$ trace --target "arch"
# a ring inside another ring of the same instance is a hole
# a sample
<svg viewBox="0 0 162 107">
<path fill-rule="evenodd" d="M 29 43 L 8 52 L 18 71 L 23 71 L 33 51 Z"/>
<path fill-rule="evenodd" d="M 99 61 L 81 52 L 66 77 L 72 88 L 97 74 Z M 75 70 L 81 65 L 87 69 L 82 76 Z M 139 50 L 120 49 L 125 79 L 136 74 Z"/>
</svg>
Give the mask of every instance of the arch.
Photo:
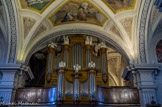
<svg viewBox="0 0 162 107">
<path fill-rule="evenodd" d="M 148 50 L 149 56 L 149 63 L 157 62 L 156 51 L 156 47 L 159 41 L 162 40 L 162 30 L 160 31 L 159 31 L 155 33 L 154 34 L 152 40 L 150 41 Z"/>
<path fill-rule="evenodd" d="M 151 34 L 149 39 L 148 46 L 147 51 L 148 49 L 148 55 L 147 60 L 148 58 L 149 63 L 153 63 L 158 62 L 157 60 L 156 51 L 156 47 L 159 41 L 162 40 L 162 19 L 160 20 L 158 20 L 158 24 L 156 24 L 156 27 Z"/>
<path fill-rule="evenodd" d="M 6 25 L 7 23 L 6 31 L 7 31 L 9 32 L 5 34 L 8 36 L 6 42 L 7 40 L 8 47 L 6 51 L 7 53 L 6 52 L 7 57 L 6 58 L 7 62 L 5 63 L 16 63 L 17 52 L 18 36 L 18 25 L 17 21 L 18 23 L 17 19 L 18 19 L 17 17 L 16 8 L 15 6 L 17 5 L 14 5 L 15 1 L 11 0 L 6 0 L 4 1 L 5 0 L 1 1 L 2 3 L 3 6 L 4 4 L 4 11 L 6 15 L 5 17 L 6 19 Z"/>
<path fill-rule="evenodd" d="M 40 40 L 30 49 L 29 53 L 26 54 L 28 55 L 24 58 L 25 60 L 25 64 L 28 64 L 30 58 L 35 51 L 34 50 L 46 41 L 48 41 L 50 39 L 64 35 L 71 34 L 82 34 L 94 36 L 99 38 L 112 45 L 112 47 L 113 45 L 115 49 L 125 57 L 127 62 L 132 59 L 130 55 L 128 54 L 130 53 L 126 53 L 122 47 L 119 45 L 121 44 L 119 44 L 107 36 L 101 33 L 95 31 L 82 29 L 72 29 L 70 30 L 64 30 L 52 33 L 48 35 Z"/>
<path fill-rule="evenodd" d="M 139 27 L 137 32 L 139 32 L 138 38 L 139 50 L 139 56 L 138 60 L 139 58 L 139 63 L 145 63 L 149 62 L 147 60 L 147 55 L 148 57 L 147 53 L 147 49 L 146 49 L 148 45 L 147 44 L 147 36 L 149 24 L 151 9 L 154 3 L 154 1 L 152 0 L 142 0 L 141 11 L 139 13 L 139 18 L 138 27 Z"/>
</svg>

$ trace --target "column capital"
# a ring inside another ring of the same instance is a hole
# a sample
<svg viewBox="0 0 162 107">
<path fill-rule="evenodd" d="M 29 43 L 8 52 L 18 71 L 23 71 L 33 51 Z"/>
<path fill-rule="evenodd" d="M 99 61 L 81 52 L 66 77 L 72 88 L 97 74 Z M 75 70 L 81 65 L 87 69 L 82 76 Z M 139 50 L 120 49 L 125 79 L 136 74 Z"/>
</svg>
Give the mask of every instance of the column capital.
<svg viewBox="0 0 162 107">
<path fill-rule="evenodd" d="M 161 70 L 160 66 L 162 65 L 159 64 L 130 64 L 128 67 L 127 65 L 123 73 L 122 77 L 127 80 L 130 80 L 132 77 L 132 75 L 138 72 L 139 73 L 141 73 L 146 72 L 144 73 L 149 72 L 155 72 L 156 73 L 160 71 Z"/>
<path fill-rule="evenodd" d="M 19 68 L 21 68 L 21 64 L 0 64 L 0 71 L 4 70 L 2 71 L 14 70 L 12 71 L 16 70 L 14 71 L 20 70 L 18 71 L 22 70 Z"/>
<path fill-rule="evenodd" d="M 148 70 L 148 71 L 152 70 L 156 70 L 160 71 L 160 65 L 158 64 L 134 64 L 134 69 L 137 71 Z M 133 69 L 132 67 L 131 69 Z"/>
<path fill-rule="evenodd" d="M 14 73 L 19 72 L 21 73 L 22 70 L 27 78 L 32 80 L 33 78 L 34 80 L 34 76 L 29 66 L 28 66 L 21 64 L 0 64 L 0 71 L 3 72 L 16 72 Z"/>
</svg>

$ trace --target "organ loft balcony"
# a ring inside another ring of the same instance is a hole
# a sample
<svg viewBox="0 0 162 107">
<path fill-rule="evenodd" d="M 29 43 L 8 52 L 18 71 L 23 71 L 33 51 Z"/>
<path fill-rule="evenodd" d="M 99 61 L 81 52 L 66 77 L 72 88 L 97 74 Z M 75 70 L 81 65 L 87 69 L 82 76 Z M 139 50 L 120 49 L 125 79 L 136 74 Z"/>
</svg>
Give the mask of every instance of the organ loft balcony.
<svg viewBox="0 0 162 107">
<path fill-rule="evenodd" d="M 95 37 L 87 35 L 64 35 L 64 36 L 56 38 L 49 43 L 49 41 L 44 48 L 40 50 L 33 54 L 29 62 L 28 67 L 29 65 L 34 75 L 34 79 L 30 80 L 26 80 L 25 87 L 17 88 L 16 93 L 15 102 L 28 102 L 38 105 L 84 105 L 123 105 L 128 106 L 132 105 L 135 107 L 139 106 L 139 93 L 136 87 L 134 87 L 131 80 L 123 80 L 122 76 L 124 68 L 127 64 L 126 59 L 109 44 L 105 42 L 105 41 Z"/>
</svg>

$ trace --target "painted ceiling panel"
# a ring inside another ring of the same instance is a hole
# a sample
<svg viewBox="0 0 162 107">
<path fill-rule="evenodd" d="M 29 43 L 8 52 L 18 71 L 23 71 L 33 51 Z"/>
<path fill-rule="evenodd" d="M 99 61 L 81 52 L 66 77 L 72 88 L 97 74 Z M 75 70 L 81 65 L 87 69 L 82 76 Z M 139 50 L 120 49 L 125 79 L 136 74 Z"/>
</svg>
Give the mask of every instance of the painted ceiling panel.
<svg viewBox="0 0 162 107">
<path fill-rule="evenodd" d="M 41 13 L 55 0 L 20 0 L 20 1 L 22 8 L 27 9 L 29 9 L 35 11 L 39 13 Z"/>
<path fill-rule="evenodd" d="M 115 13 L 116 13 L 127 10 L 134 9 L 136 1 L 137 0 L 101 0 Z"/>
<path fill-rule="evenodd" d="M 57 25 L 69 23 L 87 23 L 94 24 L 98 25 L 103 26 L 106 21 L 108 20 L 107 16 L 103 13 L 88 0 L 69 0 L 60 7 L 53 13 L 50 15 L 49 19 L 53 24 L 54 26 Z"/>
</svg>

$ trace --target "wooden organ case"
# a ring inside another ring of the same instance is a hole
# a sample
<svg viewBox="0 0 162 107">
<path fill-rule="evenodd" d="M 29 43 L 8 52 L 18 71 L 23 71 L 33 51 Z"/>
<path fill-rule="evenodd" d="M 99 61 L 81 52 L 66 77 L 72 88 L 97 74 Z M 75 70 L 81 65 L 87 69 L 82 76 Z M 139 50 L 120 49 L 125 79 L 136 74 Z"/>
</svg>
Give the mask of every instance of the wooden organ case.
<svg viewBox="0 0 162 107">
<path fill-rule="evenodd" d="M 78 101 L 83 102 L 96 101 L 97 97 L 97 86 L 106 87 L 110 86 L 109 85 L 108 78 L 107 49 L 104 43 L 100 43 L 100 44 L 94 46 L 92 43 L 92 37 L 72 37 L 64 36 L 64 45 L 61 46 L 61 50 L 58 54 L 56 51 L 57 45 L 53 43 L 49 45 L 48 49 L 47 64 L 46 68 L 45 85 L 46 88 L 55 87 L 53 86 L 57 87 L 57 97 L 58 101 L 73 102 L 77 102 Z"/>
</svg>

